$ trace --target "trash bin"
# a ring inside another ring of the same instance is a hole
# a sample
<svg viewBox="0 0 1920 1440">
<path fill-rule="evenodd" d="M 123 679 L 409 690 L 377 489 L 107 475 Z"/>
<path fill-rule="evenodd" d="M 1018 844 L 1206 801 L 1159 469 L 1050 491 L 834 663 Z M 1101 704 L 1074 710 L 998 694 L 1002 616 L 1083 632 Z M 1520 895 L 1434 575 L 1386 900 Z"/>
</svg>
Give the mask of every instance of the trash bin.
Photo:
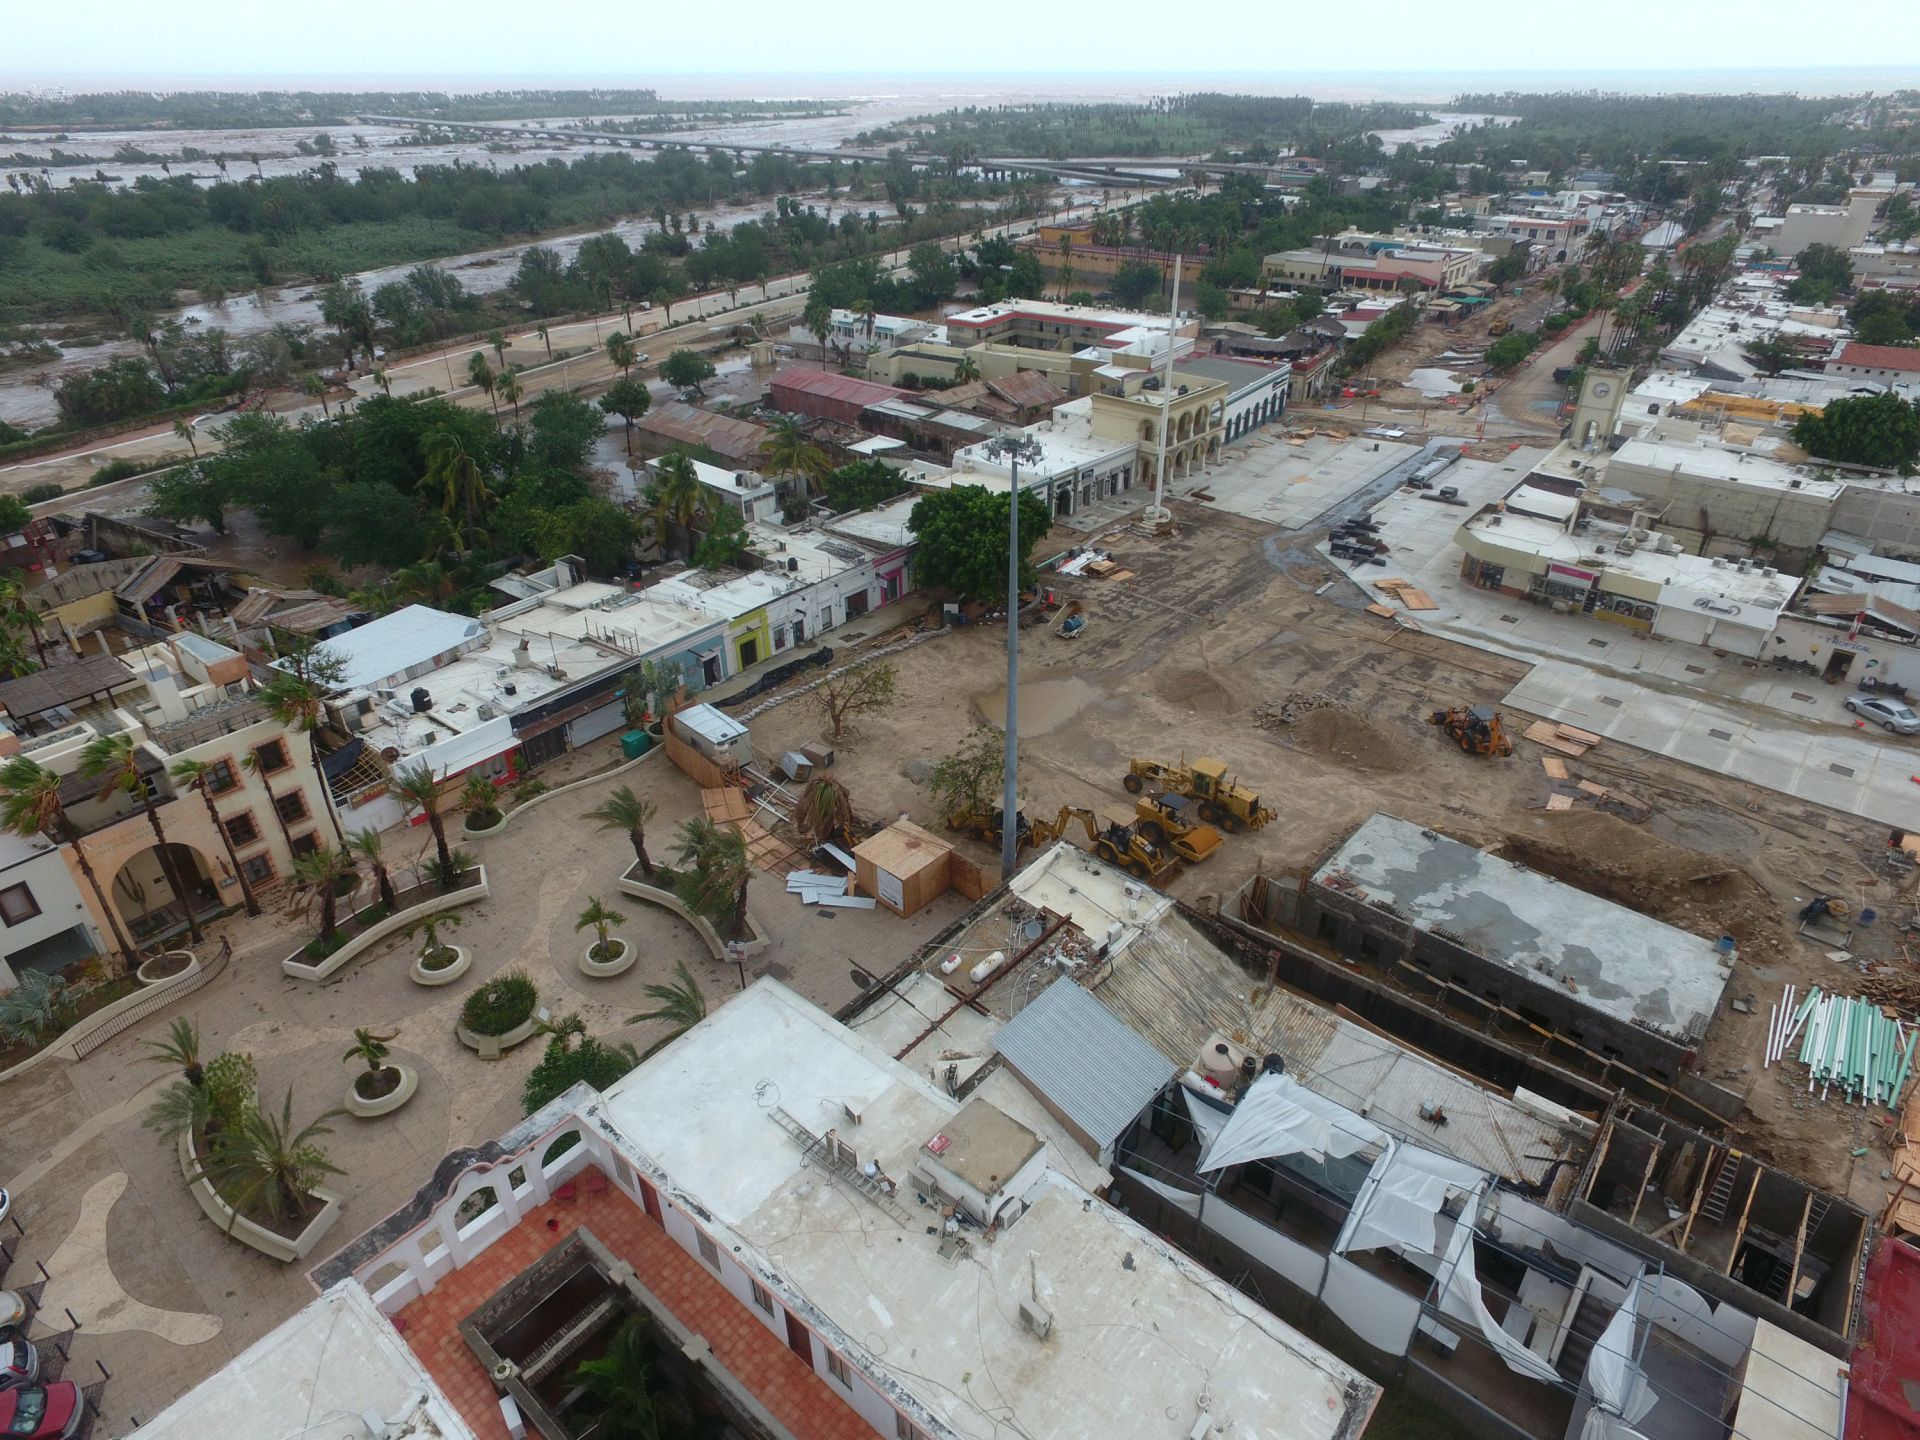
<svg viewBox="0 0 1920 1440">
<path fill-rule="evenodd" d="M 635 729 L 622 734 L 620 741 L 624 758 L 635 759 L 645 754 L 652 747 L 653 739 L 645 730 Z"/>
</svg>

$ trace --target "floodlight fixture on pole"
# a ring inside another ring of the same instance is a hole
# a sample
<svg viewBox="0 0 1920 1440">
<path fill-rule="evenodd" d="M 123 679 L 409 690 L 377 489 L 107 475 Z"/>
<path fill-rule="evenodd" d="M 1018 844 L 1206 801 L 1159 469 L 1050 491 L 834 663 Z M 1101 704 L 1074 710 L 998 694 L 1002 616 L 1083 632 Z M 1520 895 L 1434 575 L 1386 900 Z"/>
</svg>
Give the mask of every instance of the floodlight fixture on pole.
<svg viewBox="0 0 1920 1440">
<path fill-rule="evenodd" d="M 1018 505 L 1020 463 L 1037 464 L 1045 454 L 1041 442 L 1027 434 L 1006 434 L 986 442 L 982 453 L 993 462 L 1006 461 L 1010 467 L 1007 620 L 1007 682 L 1001 827 L 1002 881 L 1008 881 L 1014 872 L 1018 848 L 1017 773 L 1019 576 Z"/>
</svg>

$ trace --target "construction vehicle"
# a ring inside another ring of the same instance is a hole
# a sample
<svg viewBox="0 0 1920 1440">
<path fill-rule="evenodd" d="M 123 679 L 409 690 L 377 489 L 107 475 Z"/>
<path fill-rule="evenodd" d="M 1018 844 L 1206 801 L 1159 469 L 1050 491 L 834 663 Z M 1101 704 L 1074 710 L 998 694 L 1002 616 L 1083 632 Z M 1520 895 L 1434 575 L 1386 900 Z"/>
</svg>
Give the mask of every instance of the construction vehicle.
<svg viewBox="0 0 1920 1440">
<path fill-rule="evenodd" d="M 1209 858 L 1224 842 L 1221 833 L 1212 826 L 1197 820 L 1197 803 L 1184 796 L 1172 794 L 1143 794 L 1135 804 L 1135 821 L 1140 833 L 1149 843 L 1166 846 L 1185 862 L 1198 863 Z"/>
<path fill-rule="evenodd" d="M 1066 807 L 1059 813 L 1062 831 L 1068 821 L 1077 818 L 1085 828 L 1092 852 L 1099 858 L 1150 884 L 1161 886 L 1177 872 L 1180 863 L 1170 849 L 1147 839 L 1141 832 L 1137 817 L 1123 807 L 1115 806 L 1098 816 L 1091 810 L 1079 807 Z"/>
<path fill-rule="evenodd" d="M 1002 841 L 1003 809 L 997 807 L 990 812 L 978 810 L 961 810 L 945 821 L 948 829 L 964 834 L 972 839 L 998 847 Z M 1032 823 L 1022 810 L 1016 814 L 1017 849 L 1024 849 L 1035 843 Z"/>
<path fill-rule="evenodd" d="M 1512 743 L 1505 733 L 1500 712 L 1485 706 L 1464 706 L 1432 711 L 1428 718 L 1429 724 L 1440 728 L 1466 753 L 1472 755 L 1510 757 L 1513 752 Z"/>
<path fill-rule="evenodd" d="M 1243 829 L 1257 829 L 1276 818 L 1274 812 L 1262 806 L 1257 793 L 1238 784 L 1235 778 L 1228 777 L 1225 762 L 1203 756 L 1189 763 L 1183 759 L 1174 763 L 1134 758 L 1121 782 L 1128 793 L 1137 796 L 1151 788 L 1155 793 L 1168 792 L 1189 797 L 1197 802 L 1200 819 L 1231 834 Z"/>
<path fill-rule="evenodd" d="M 1503 316 L 1492 321 L 1489 326 L 1488 332 L 1490 336 L 1497 337 L 1507 334 L 1511 327 L 1511 322 L 1509 318 Z"/>
</svg>

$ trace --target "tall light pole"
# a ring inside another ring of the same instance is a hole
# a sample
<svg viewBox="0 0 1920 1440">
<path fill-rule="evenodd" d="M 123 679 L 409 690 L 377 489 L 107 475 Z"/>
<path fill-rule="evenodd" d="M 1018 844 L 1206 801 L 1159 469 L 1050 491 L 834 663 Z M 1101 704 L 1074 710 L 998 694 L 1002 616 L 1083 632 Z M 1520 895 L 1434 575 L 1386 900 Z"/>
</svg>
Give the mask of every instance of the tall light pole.
<svg viewBox="0 0 1920 1440">
<path fill-rule="evenodd" d="M 1020 560 L 1018 511 L 1020 463 L 1037 464 L 1045 452 L 1040 442 L 1027 434 L 1005 434 L 986 443 L 983 454 L 992 461 L 1007 460 L 1010 467 L 1007 626 L 1007 689 L 1003 778 L 1001 856 L 1003 882 L 1010 880 L 1016 865 L 1018 845 L 1017 771 L 1019 575 Z"/>
</svg>

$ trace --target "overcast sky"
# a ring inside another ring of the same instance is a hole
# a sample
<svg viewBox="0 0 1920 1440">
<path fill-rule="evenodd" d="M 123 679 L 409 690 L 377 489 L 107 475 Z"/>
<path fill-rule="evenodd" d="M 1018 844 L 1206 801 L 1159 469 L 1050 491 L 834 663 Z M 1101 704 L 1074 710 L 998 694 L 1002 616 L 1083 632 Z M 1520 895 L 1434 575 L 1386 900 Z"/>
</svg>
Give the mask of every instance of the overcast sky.
<svg viewBox="0 0 1920 1440">
<path fill-rule="evenodd" d="M 292 5 L 278 0 L 0 0 L 0 82 L 92 84 L 111 79 L 158 85 L 241 80 L 269 86 L 296 80 L 650 83 L 676 76 L 995 76 L 1069 79 L 1104 73 L 1179 81 L 1217 73 L 1282 88 L 1294 75 L 1409 72 L 1482 76 L 1494 71 L 1690 71 L 1697 88 L 1740 88 L 1704 72 L 1749 71 L 1764 88 L 1832 89 L 1853 82 L 1878 88 L 1920 83 L 1920 24 L 1888 23 L 1904 6 L 1853 8 L 1861 24 L 1830 24 L 1803 0 L 1614 0 L 1588 5 L 1446 4 L 1433 0 L 1377 0 L 1351 9 L 1277 6 L 1269 0 L 1189 0 L 1183 4 L 1106 0 L 1090 5 L 975 0 L 962 5 L 734 0 L 695 5 L 664 0 L 572 0 L 542 7 L 519 0 L 420 0 L 399 4 Z M 1782 80 L 1779 71 L 1860 66 L 1872 72 Z"/>
</svg>

